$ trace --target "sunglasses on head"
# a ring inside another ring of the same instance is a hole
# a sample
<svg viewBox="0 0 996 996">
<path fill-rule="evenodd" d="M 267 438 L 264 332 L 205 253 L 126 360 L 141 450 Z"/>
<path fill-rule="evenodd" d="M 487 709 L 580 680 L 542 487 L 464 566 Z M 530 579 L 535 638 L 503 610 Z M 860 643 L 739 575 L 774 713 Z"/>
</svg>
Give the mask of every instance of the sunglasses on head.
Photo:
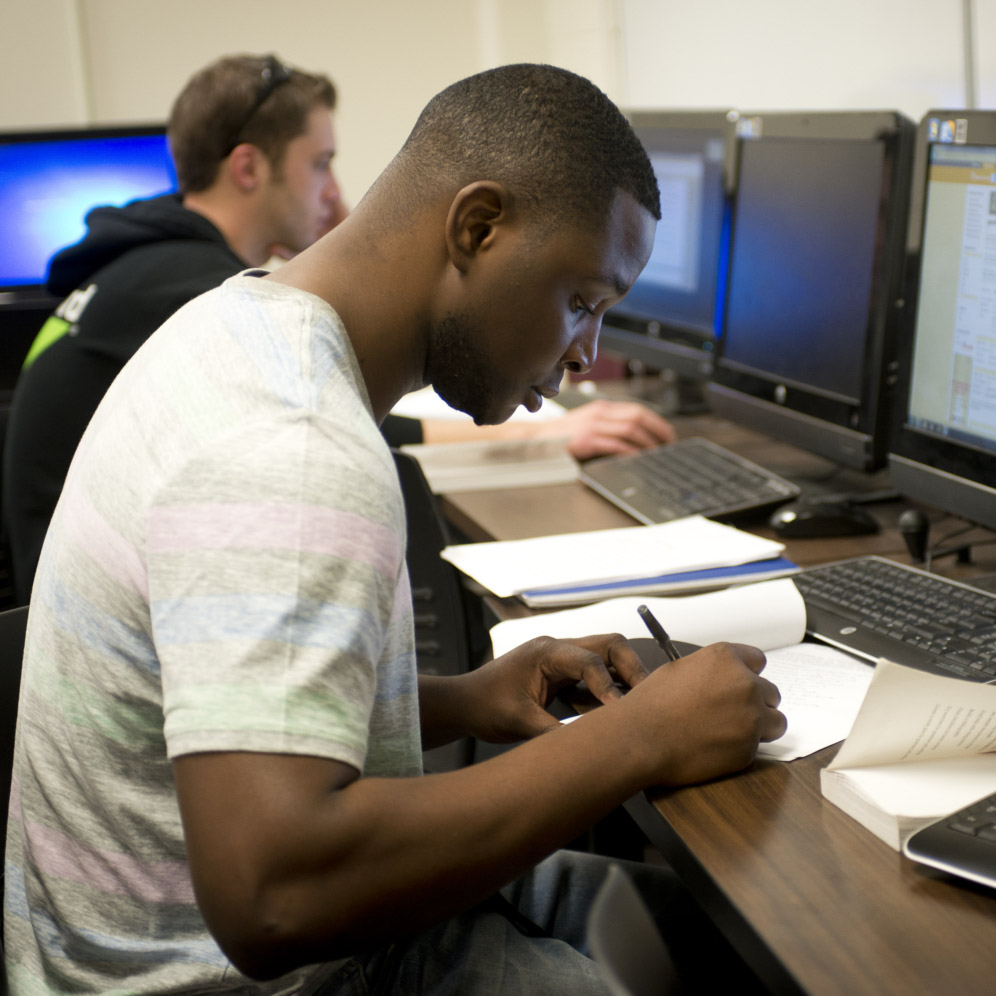
<svg viewBox="0 0 996 996">
<path fill-rule="evenodd" d="M 281 62 L 273 55 L 268 55 L 265 59 L 254 101 L 237 129 L 233 131 L 230 139 L 225 148 L 224 157 L 228 156 L 241 140 L 240 136 L 259 109 L 277 88 L 291 79 L 293 70 Z"/>
</svg>

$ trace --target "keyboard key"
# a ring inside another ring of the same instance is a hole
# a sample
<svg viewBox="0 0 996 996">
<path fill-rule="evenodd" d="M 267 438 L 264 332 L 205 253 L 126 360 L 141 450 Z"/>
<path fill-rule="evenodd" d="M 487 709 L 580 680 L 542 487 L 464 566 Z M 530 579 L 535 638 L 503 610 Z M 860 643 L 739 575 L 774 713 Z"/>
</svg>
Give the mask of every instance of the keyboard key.
<svg viewBox="0 0 996 996">
<path fill-rule="evenodd" d="M 904 844 L 903 851 L 908 857 L 920 862 L 992 887 L 996 886 L 996 793 L 920 829 Z"/>
<path fill-rule="evenodd" d="M 679 442 L 630 455 L 600 458 L 581 465 L 580 480 L 638 520 L 651 525 L 694 514 L 719 517 L 766 508 L 798 496 L 798 487 L 709 440 L 693 437 Z"/>
<path fill-rule="evenodd" d="M 807 606 L 807 633 L 871 660 L 886 656 L 911 666 L 977 681 L 991 681 L 996 675 L 996 595 L 878 557 L 865 557 L 805 570 L 794 578 Z"/>
</svg>

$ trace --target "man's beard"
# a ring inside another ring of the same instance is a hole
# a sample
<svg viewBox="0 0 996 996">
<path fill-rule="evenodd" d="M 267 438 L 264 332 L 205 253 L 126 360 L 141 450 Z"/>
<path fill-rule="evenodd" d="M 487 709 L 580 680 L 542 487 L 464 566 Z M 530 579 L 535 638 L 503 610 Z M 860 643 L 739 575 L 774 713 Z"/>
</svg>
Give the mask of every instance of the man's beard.
<svg viewBox="0 0 996 996">
<path fill-rule="evenodd" d="M 470 415 L 477 424 L 493 424 L 509 417 L 495 408 L 498 388 L 494 366 L 481 348 L 482 337 L 478 327 L 467 313 L 447 313 L 433 331 L 429 349 L 426 373 L 436 392 L 448 405 Z"/>
</svg>

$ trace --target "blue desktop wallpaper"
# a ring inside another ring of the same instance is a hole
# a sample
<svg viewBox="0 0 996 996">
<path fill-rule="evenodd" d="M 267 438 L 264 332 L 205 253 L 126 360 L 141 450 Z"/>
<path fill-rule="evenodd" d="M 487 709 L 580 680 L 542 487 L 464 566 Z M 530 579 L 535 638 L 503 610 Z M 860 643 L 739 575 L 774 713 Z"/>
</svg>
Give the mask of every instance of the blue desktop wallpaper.
<svg viewBox="0 0 996 996">
<path fill-rule="evenodd" d="M 99 137 L 82 132 L 61 139 L 0 141 L 0 287 L 20 287 L 45 283 L 49 259 L 60 249 L 79 240 L 85 232 L 84 218 L 91 208 L 105 204 L 122 205 L 131 200 L 176 190 L 176 177 L 164 134 Z"/>
</svg>

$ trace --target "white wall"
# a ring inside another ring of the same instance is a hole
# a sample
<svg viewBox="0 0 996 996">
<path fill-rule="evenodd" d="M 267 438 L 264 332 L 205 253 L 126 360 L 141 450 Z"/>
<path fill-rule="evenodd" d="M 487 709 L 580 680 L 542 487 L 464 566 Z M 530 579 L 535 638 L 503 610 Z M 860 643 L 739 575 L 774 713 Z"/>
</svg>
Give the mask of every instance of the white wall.
<svg viewBox="0 0 996 996">
<path fill-rule="evenodd" d="M 341 98 L 337 122 L 340 151 L 337 170 L 348 201 L 355 203 L 401 144 L 427 100 L 450 82 L 490 66 L 513 61 L 551 61 L 584 72 L 610 91 L 615 84 L 614 6 L 607 0 L 168 0 L 0 0 L 0 129 L 30 128 L 164 120 L 174 97 L 191 73 L 224 53 L 273 51 L 286 61 L 306 69 L 326 72 L 336 83 Z"/>
<path fill-rule="evenodd" d="M 747 110 L 894 107 L 917 119 L 930 106 L 966 106 L 963 10 L 974 9 L 978 105 L 996 107 L 996 0 L 703 0 L 168 0 L 0 0 L 0 129 L 164 119 L 174 95 L 193 71 L 224 53 L 273 51 L 291 63 L 330 74 L 340 90 L 338 171 L 348 200 L 355 203 L 400 145 L 425 102 L 448 82 L 484 68 L 510 61 L 547 61 L 587 74 L 623 106 L 738 107 Z"/>
<path fill-rule="evenodd" d="M 81 58 L 75 0 L 33 0 L 29 3 L 16 0 L 0 0 L 0 129 L 24 129 L 56 123 L 80 123 L 86 121 L 86 108 L 83 94 Z"/>
<path fill-rule="evenodd" d="M 631 107 L 735 107 L 746 110 L 809 109 L 898 109 L 917 121 L 929 108 L 996 107 L 996 0 L 694 0 L 618 0 L 620 26 L 621 101 Z M 974 70 L 974 91 L 967 82 L 969 69 Z M 966 23 L 971 27 L 972 45 L 966 44 Z"/>
</svg>

